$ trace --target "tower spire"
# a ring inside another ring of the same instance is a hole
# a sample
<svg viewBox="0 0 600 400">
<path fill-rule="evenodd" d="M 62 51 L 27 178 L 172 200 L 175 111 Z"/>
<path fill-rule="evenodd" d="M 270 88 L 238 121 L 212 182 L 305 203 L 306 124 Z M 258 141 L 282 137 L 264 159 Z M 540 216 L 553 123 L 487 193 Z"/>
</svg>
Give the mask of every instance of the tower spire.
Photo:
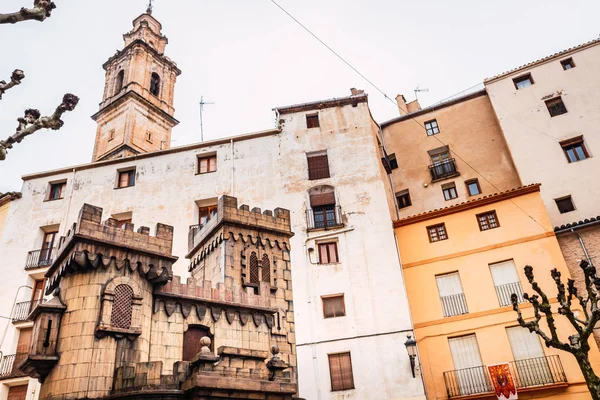
<svg viewBox="0 0 600 400">
<path fill-rule="evenodd" d="M 152 14 L 153 6 L 153 0 L 149 0 L 149 3 L 146 11 L 148 15 L 149 14 Z"/>
</svg>

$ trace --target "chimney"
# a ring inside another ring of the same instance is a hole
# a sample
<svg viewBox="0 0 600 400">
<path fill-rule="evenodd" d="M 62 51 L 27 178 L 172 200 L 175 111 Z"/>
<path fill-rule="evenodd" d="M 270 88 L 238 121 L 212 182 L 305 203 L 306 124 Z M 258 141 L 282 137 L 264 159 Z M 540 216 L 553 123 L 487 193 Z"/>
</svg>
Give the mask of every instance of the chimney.
<svg viewBox="0 0 600 400">
<path fill-rule="evenodd" d="M 396 101 L 397 103 L 400 116 L 406 115 L 407 113 L 407 106 L 406 101 L 403 95 L 399 94 L 396 97 Z"/>
<path fill-rule="evenodd" d="M 418 99 L 416 99 L 406 105 L 406 110 L 407 108 L 408 113 L 412 113 L 421 110 L 421 107 L 418 101 Z"/>
<path fill-rule="evenodd" d="M 361 90 L 354 88 L 349 89 L 351 90 L 351 95 L 353 96 L 360 95 L 364 94 L 364 90 Z"/>
</svg>

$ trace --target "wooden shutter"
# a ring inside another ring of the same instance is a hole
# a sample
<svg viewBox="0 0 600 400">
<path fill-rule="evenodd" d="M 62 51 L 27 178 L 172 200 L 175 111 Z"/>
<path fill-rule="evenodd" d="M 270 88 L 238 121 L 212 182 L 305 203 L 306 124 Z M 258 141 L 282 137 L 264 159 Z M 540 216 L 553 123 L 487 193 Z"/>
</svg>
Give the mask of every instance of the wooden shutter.
<svg viewBox="0 0 600 400">
<path fill-rule="evenodd" d="M 24 354 L 29 353 L 31 344 L 32 332 L 32 328 L 27 328 L 25 329 L 21 329 L 19 335 L 19 336 L 16 353 L 19 354 Z"/>
<path fill-rule="evenodd" d="M 261 270 L 262 268 L 262 281 L 269 284 L 271 283 L 271 270 L 270 261 L 268 256 L 265 252 L 262 257 Z"/>
<path fill-rule="evenodd" d="M 200 339 L 206 336 L 210 336 L 208 328 L 197 326 L 190 326 L 187 331 L 184 332 L 183 351 L 183 361 L 190 361 L 201 351 Z"/>
<path fill-rule="evenodd" d="M 316 194 L 310 195 L 310 201 L 311 207 L 316 207 L 328 205 L 335 205 L 335 196 L 333 192 L 329 192 L 331 193 Z"/>
<path fill-rule="evenodd" d="M 319 253 L 319 263 L 321 264 L 338 263 L 339 261 L 337 247 L 337 243 L 333 242 L 334 243 L 323 243 L 318 245 Z"/>
<path fill-rule="evenodd" d="M 338 296 L 322 297 L 323 305 L 324 318 L 331 318 L 345 316 L 345 312 L 344 295 L 336 295 Z"/>
<path fill-rule="evenodd" d="M 35 302 L 40 301 L 43 297 L 44 288 L 45 284 L 45 280 L 36 280 L 35 283 L 33 293 L 32 301 Z"/>
<path fill-rule="evenodd" d="M 350 352 L 346 352 L 348 353 L 332 354 L 328 355 L 331 379 L 332 391 L 354 389 L 353 373 Z"/>
<path fill-rule="evenodd" d="M 256 252 L 252 252 L 250 256 L 249 265 L 249 279 L 250 283 L 254 283 L 258 284 L 259 282 L 259 273 L 258 258 Z"/>
<path fill-rule="evenodd" d="M 28 385 L 22 385 L 18 386 L 13 386 L 9 388 L 9 390 L 7 400 L 25 400 L 27 396 Z"/>
<path fill-rule="evenodd" d="M 209 172 L 212 172 L 216 171 L 217 167 L 217 160 L 216 156 L 214 156 L 209 158 Z"/>
<path fill-rule="evenodd" d="M 309 174 L 309 180 L 313 180 L 320 179 L 329 178 L 330 176 L 327 153 L 323 154 L 307 155 L 308 168 Z"/>
</svg>

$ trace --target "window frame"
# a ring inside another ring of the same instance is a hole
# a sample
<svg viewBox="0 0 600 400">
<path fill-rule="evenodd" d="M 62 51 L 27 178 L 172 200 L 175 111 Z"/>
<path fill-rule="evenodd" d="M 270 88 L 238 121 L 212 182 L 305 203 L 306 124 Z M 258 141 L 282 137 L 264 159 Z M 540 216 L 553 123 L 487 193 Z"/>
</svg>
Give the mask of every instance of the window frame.
<svg viewBox="0 0 600 400">
<path fill-rule="evenodd" d="M 480 231 L 486 231 L 498 228 L 500 227 L 500 223 L 497 214 L 496 210 L 491 210 L 482 213 L 476 214 L 476 220 L 477 220 Z M 484 217 L 486 218 L 485 223 L 488 227 L 486 229 L 479 218 Z M 495 221 L 495 226 L 492 227 L 490 223 L 490 216 L 492 216 Z"/>
<path fill-rule="evenodd" d="M 440 133 L 439 122 L 438 124 L 437 119 L 433 118 L 435 119 L 429 120 L 424 122 L 424 128 L 425 126 L 427 136 L 432 136 Z M 435 122 L 435 126 L 431 125 Z M 437 130 L 437 132 L 434 131 Z M 429 127 L 427 126 L 430 125 Z"/>
<path fill-rule="evenodd" d="M 306 123 L 307 129 L 321 128 L 320 127 L 320 123 L 319 114 L 317 113 L 315 114 L 307 114 L 306 117 Z M 315 123 L 316 120 L 316 125 Z"/>
<path fill-rule="evenodd" d="M 576 210 L 576 208 L 571 195 L 567 195 L 569 196 L 564 196 L 559 198 L 555 198 L 554 200 L 557 207 L 560 213 L 561 214 L 565 214 Z M 559 204 L 559 202 L 562 202 L 566 200 L 569 200 L 571 208 L 571 209 L 564 211 L 563 210 Z"/>
<path fill-rule="evenodd" d="M 569 57 L 565 59 L 560 61 L 563 70 L 567 71 L 572 69 L 576 67 L 576 65 L 574 62 L 572 57 Z M 569 67 L 568 68 L 565 66 L 569 65 Z"/>
<path fill-rule="evenodd" d="M 482 194 L 482 192 L 481 187 L 479 183 L 478 178 L 474 178 L 465 181 L 465 184 L 469 197 L 480 195 Z M 473 184 L 475 184 L 478 190 L 478 193 L 474 194 L 471 191 L 469 186 Z"/>
<path fill-rule="evenodd" d="M 308 180 L 315 180 L 326 179 L 331 177 L 331 172 L 329 163 L 327 150 L 326 150 L 316 152 L 306 153 L 307 164 L 308 174 Z M 326 172 L 324 166 L 314 166 L 315 163 L 323 162 L 323 159 L 326 166 Z M 311 162 L 313 163 L 312 168 L 311 167 Z"/>
<path fill-rule="evenodd" d="M 162 80 L 159 74 L 155 72 L 152 72 L 151 75 L 149 91 L 153 96 L 158 97 L 160 96 L 161 90 L 161 82 Z"/>
<path fill-rule="evenodd" d="M 123 189 L 135 186 L 137 178 L 136 177 L 136 167 L 129 167 L 131 168 L 126 168 L 117 170 L 117 180 L 115 189 Z M 128 178 L 127 183 L 129 183 L 125 186 L 121 186 L 121 176 L 124 174 L 128 174 Z"/>
<path fill-rule="evenodd" d="M 458 193 L 456 185 L 454 182 L 450 182 L 441 186 L 443 194 L 445 201 L 449 201 L 459 198 Z M 447 198 L 446 193 L 446 191 L 450 191 L 452 188 L 454 191 L 454 197 Z"/>
<path fill-rule="evenodd" d="M 401 209 L 409 208 L 408 207 L 412 206 L 412 200 L 411 198 L 409 189 L 405 189 L 400 191 L 395 194 L 396 200 L 398 207 L 399 211 Z M 402 206 L 400 201 L 401 197 L 408 200 L 406 205 Z"/>
<path fill-rule="evenodd" d="M 432 225 L 426 227 L 426 229 L 430 243 L 434 243 L 450 239 L 444 222 L 436 224 Z M 436 235 L 437 239 L 433 240 L 433 238 L 431 234 L 431 229 L 433 229 L 434 228 L 438 228 L 436 231 Z M 443 228 L 444 238 L 440 239 L 439 230 L 440 226 L 441 227 Z"/>
<path fill-rule="evenodd" d="M 317 250 L 319 254 L 319 260 L 318 264 L 323 265 L 337 264 L 341 262 L 339 260 L 338 241 L 327 241 L 325 242 L 321 242 L 317 243 Z M 335 256 L 335 261 L 332 260 L 330 248 L 333 244 Z M 323 248 L 327 254 L 327 262 L 323 262 Z"/>
<path fill-rule="evenodd" d="M 146 133 L 146 141 L 150 143 L 153 143 L 152 138 L 153 135 L 152 132 L 148 131 Z"/>
<path fill-rule="evenodd" d="M 329 353 L 328 356 L 328 362 L 330 378 L 331 386 L 331 391 L 334 392 L 340 391 L 351 390 L 355 389 L 352 361 L 351 355 L 351 351 L 343 351 L 345 352 Z M 332 356 L 337 357 L 344 356 L 347 355 L 349 361 L 350 369 L 349 373 L 351 380 L 351 384 L 347 385 L 342 388 L 338 388 L 334 387 L 333 375 L 332 370 Z"/>
<path fill-rule="evenodd" d="M 66 190 L 67 182 L 67 180 L 60 180 L 62 181 L 49 182 L 48 195 L 46 199 L 46 201 L 54 201 L 64 199 L 64 195 Z M 59 191 L 59 196 L 57 197 L 53 197 L 54 188 L 58 186 L 60 186 Z"/>
<path fill-rule="evenodd" d="M 523 74 L 514 78 L 513 79 L 513 83 L 516 90 L 522 90 L 535 84 L 535 81 L 534 81 L 530 72 Z M 524 81 L 529 80 L 530 84 L 526 86 L 521 87 L 517 86 L 522 82 L 526 82 Z"/>
<path fill-rule="evenodd" d="M 562 98 L 562 96 L 558 96 L 550 99 L 545 100 L 545 104 L 549 113 L 551 118 L 562 115 L 568 113 L 568 110 Z M 561 110 L 560 106 L 559 109 L 553 108 L 552 107 L 558 106 L 560 101 L 562 108 Z M 551 105 L 550 106 L 551 103 L 556 103 Z M 556 110 L 554 112 L 554 114 L 552 110 Z"/>
<path fill-rule="evenodd" d="M 196 175 L 203 175 L 205 174 L 217 172 L 218 168 L 218 161 L 216 152 L 211 154 L 201 154 L 197 155 Z M 206 166 L 207 170 L 205 172 L 201 172 L 201 164 L 203 160 L 208 160 Z M 211 170 L 211 164 L 210 160 L 211 160 L 214 159 L 214 170 Z"/>
<path fill-rule="evenodd" d="M 582 135 L 576 137 L 561 141 L 559 143 L 566 157 L 569 164 L 582 161 L 591 157 L 585 145 L 585 141 Z M 579 154 L 574 151 L 573 154 L 575 156 L 575 160 L 571 160 L 568 151 L 573 149 L 577 147 L 580 147 L 583 154 L 585 158 L 579 158 Z"/>
<path fill-rule="evenodd" d="M 342 292 L 341 294 L 325 295 L 321 296 L 322 304 L 323 315 L 323 319 L 326 319 L 339 318 L 347 316 L 347 314 L 345 306 L 345 296 Z M 326 301 L 332 300 L 334 299 L 340 299 L 341 301 L 341 307 L 343 314 L 341 315 L 335 315 L 335 309 L 334 311 L 334 315 L 330 316 L 327 316 L 325 308 L 325 305 Z"/>
<path fill-rule="evenodd" d="M 108 140 L 109 142 L 113 140 L 114 140 L 115 129 L 111 129 L 110 131 L 109 129 L 109 133 Z"/>
</svg>

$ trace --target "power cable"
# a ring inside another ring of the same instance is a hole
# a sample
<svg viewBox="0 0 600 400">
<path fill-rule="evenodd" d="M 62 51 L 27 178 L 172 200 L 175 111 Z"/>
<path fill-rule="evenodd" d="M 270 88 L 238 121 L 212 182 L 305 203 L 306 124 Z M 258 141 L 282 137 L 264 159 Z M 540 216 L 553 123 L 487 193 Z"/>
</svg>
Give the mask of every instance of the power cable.
<svg viewBox="0 0 600 400">
<path fill-rule="evenodd" d="M 314 33 L 274 0 L 269 0 L 293 20 L 344 63 L 361 77 L 369 84 L 395 105 L 399 109 L 405 113 L 408 117 L 427 133 L 425 127 L 413 117 L 395 101 L 350 63 L 328 45 Z M 478 175 L 494 188 L 497 192 L 503 192 L 472 166 L 463 158 L 453 150 L 449 149 L 451 153 L 465 164 Z M 515 203 L 512 199 L 509 199 L 514 205 L 526 215 L 543 229 L 547 229 L 542 225 L 532 216 Z M 447 146 L 435 135 L 431 135 L 444 146 Z M 431 111 L 435 111 L 435 107 L 431 107 Z"/>
</svg>

